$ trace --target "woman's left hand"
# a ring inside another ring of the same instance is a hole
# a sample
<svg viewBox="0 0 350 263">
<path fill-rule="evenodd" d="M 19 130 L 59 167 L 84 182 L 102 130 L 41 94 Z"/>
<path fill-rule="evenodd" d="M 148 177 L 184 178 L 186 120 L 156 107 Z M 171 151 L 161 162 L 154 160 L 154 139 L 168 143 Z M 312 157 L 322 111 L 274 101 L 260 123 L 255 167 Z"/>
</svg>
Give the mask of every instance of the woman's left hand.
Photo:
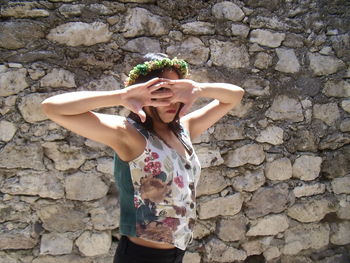
<svg viewBox="0 0 350 263">
<path fill-rule="evenodd" d="M 198 98 L 200 90 L 200 83 L 187 79 L 180 79 L 176 80 L 167 80 L 163 82 L 155 84 L 154 86 L 159 86 L 159 88 L 170 88 L 174 95 L 170 98 L 173 103 L 180 102 L 184 104 L 184 106 L 181 110 L 179 114 L 180 117 L 183 117 L 186 113 L 191 107 L 197 98 Z"/>
</svg>

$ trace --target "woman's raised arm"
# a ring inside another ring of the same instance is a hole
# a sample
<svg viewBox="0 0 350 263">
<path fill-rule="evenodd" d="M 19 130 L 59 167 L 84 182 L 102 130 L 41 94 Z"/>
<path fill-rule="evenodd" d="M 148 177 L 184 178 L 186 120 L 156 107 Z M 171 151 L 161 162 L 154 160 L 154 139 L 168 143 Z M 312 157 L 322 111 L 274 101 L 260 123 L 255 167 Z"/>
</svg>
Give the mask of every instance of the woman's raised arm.
<svg viewBox="0 0 350 263">
<path fill-rule="evenodd" d="M 213 125 L 218 121 L 232 109 L 239 104 L 243 97 L 245 93 L 243 89 L 235 85 L 226 83 L 199 83 L 197 92 L 195 96 L 200 97 L 213 98 L 214 100 L 207 105 L 186 115 L 181 119 L 187 127 L 190 132 L 192 139 L 196 138 L 202 133 Z"/>
<path fill-rule="evenodd" d="M 174 96 L 170 99 L 174 102 L 181 102 L 185 104 L 180 114 L 181 118 L 181 121 L 189 131 L 192 139 L 196 138 L 203 132 L 216 123 L 221 118 L 241 101 L 244 94 L 245 93 L 243 89 L 235 85 L 227 83 L 199 83 L 192 80 L 184 79 L 177 80 L 170 80 L 164 87 L 171 89 L 174 93 Z M 195 100 L 200 97 L 211 98 L 215 100 L 205 106 L 186 115 L 185 114 L 187 110 L 191 107 Z M 160 86 L 160 84 L 156 84 L 155 86 Z"/>
<path fill-rule="evenodd" d="M 154 84 L 164 80 L 157 78 L 148 82 L 131 86 L 123 90 L 107 91 L 90 91 L 72 92 L 54 96 L 47 99 L 42 102 L 42 108 L 45 114 L 52 120 L 64 127 L 76 133 L 85 137 L 112 147 L 117 153 L 128 148 L 132 140 L 130 131 L 131 127 L 126 121 L 124 117 L 113 115 L 97 113 L 91 110 L 103 107 L 123 106 L 136 113 L 144 120 L 145 114 L 142 109 L 143 106 L 165 106 L 169 104 L 169 99 L 173 94 L 170 90 L 162 91 L 155 91 Z"/>
<path fill-rule="evenodd" d="M 118 90 L 116 91 L 90 91 L 72 92 L 58 95 L 48 98 L 42 102 L 42 108 L 44 113 L 53 121 L 77 134 L 109 146 L 116 150 L 120 148 L 121 139 L 125 134 L 125 123 L 122 117 L 92 112 L 94 109 L 121 105 L 123 91 Z"/>
</svg>

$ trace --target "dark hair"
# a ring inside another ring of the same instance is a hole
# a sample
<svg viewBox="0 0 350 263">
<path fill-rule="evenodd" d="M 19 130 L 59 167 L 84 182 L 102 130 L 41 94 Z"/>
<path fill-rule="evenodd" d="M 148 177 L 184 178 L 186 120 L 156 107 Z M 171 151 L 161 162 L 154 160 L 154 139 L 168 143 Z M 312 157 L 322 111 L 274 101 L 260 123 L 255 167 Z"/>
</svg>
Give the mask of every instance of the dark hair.
<svg viewBox="0 0 350 263">
<path fill-rule="evenodd" d="M 171 70 L 176 72 L 178 74 L 179 78 L 183 77 L 179 71 L 174 68 L 170 67 L 166 67 L 166 68 L 155 70 L 151 72 L 146 75 L 140 75 L 136 80 L 134 84 L 144 83 L 154 78 L 161 76 L 161 74 L 167 70 Z M 141 125 L 149 131 L 154 132 L 152 118 L 146 112 L 146 121 L 143 123 L 138 115 L 132 112 L 128 116 L 128 117 Z M 177 136 L 182 129 L 179 120 L 179 112 L 185 104 L 181 103 L 180 107 L 172 122 L 168 123 L 169 127 Z M 166 54 L 160 53 L 148 53 L 142 57 L 138 64 L 141 64 L 147 61 L 157 60 L 161 60 L 165 58 L 170 58 Z M 150 110 L 157 120 L 163 122 L 160 117 L 155 107 L 150 106 Z"/>
</svg>

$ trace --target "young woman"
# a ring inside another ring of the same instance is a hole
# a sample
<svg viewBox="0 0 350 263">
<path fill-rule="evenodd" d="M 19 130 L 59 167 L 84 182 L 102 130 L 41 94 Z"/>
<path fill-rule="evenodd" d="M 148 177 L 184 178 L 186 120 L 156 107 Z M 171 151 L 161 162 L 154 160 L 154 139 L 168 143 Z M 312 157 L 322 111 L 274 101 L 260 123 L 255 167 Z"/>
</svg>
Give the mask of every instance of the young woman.
<svg viewBox="0 0 350 263">
<path fill-rule="evenodd" d="M 114 259 L 114 263 L 169 262 L 182 262 L 186 247 L 191 242 L 194 222 L 196 215 L 195 190 L 200 174 L 200 164 L 192 146 L 191 141 L 214 124 L 242 100 L 244 92 L 240 87 L 225 83 L 200 83 L 187 79 L 187 62 L 177 59 L 169 59 L 165 54 L 146 54 L 143 63 L 139 64 L 130 72 L 124 89 L 112 91 L 89 91 L 67 93 L 51 97 L 42 102 L 43 110 L 50 119 L 70 130 L 85 137 L 109 146 L 115 151 L 115 177 L 119 192 L 121 214 L 120 223 L 121 238 Z M 93 112 L 94 108 L 122 106 L 130 110 L 129 118 Z M 199 96 L 214 99 L 211 103 L 186 115 L 186 112 Z"/>
</svg>

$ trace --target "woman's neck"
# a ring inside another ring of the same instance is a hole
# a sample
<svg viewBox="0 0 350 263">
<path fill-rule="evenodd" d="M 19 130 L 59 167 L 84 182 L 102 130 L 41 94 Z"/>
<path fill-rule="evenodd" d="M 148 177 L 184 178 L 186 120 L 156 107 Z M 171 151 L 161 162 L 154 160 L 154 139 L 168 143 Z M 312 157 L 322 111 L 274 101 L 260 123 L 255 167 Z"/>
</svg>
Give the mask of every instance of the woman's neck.
<svg viewBox="0 0 350 263">
<path fill-rule="evenodd" d="M 158 134 L 170 134 L 172 131 L 167 123 L 157 122 L 158 123 L 153 123 L 153 130 Z"/>
</svg>

